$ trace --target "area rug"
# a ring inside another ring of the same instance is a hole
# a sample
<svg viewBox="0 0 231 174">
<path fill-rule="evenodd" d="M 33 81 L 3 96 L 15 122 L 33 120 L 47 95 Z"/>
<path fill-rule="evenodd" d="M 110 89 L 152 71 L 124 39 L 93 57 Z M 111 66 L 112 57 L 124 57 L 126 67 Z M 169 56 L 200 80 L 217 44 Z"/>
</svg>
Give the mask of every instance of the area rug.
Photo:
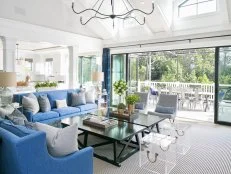
<svg viewBox="0 0 231 174">
<path fill-rule="evenodd" d="M 184 155 L 177 155 L 177 159 L 176 166 L 171 170 L 170 174 L 231 174 L 231 127 L 222 126 L 208 123 L 191 123 L 190 133 L 191 143 L 191 147 L 188 152 Z M 154 173 L 143 169 L 139 167 L 139 155 L 140 154 L 136 153 L 121 164 L 121 167 L 117 167 L 94 157 L 94 173 L 97 174 L 152 174 Z M 111 151 L 109 145 L 107 148 L 101 149 L 105 154 L 111 155 Z"/>
</svg>

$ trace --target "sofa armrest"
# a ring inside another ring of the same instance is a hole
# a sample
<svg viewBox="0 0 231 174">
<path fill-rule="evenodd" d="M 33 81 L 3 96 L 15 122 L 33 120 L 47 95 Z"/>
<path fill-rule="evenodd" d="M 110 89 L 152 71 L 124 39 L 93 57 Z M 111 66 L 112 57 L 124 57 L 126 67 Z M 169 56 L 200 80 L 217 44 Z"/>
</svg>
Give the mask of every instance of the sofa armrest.
<svg viewBox="0 0 231 174">
<path fill-rule="evenodd" d="M 93 148 L 91 147 L 87 147 L 85 148 L 80 150 L 76 152 L 65 157 L 57 158 L 52 157 L 53 162 L 57 163 L 56 164 L 57 172 L 69 174 L 75 173 L 78 174 L 93 174 Z"/>
<path fill-rule="evenodd" d="M 46 140 L 46 136 L 44 132 L 38 132 L 28 135 L 24 137 L 20 138 L 19 143 L 16 144 L 19 159 L 18 160 L 21 166 L 20 170 L 25 171 L 29 171 L 29 173 L 38 174 L 44 173 L 67 174 L 93 174 L 93 148 L 89 147 L 82 149 L 76 152 L 64 157 L 54 157 L 49 154 L 47 148 Z"/>
<path fill-rule="evenodd" d="M 28 111 L 23 111 L 24 114 L 29 122 L 33 122 L 33 113 Z"/>
</svg>

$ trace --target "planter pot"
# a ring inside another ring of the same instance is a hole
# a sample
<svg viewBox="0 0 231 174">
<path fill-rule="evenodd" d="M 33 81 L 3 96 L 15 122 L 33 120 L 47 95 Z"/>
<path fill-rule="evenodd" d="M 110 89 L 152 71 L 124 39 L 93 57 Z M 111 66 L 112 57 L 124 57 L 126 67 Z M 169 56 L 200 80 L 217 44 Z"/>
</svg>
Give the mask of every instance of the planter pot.
<svg viewBox="0 0 231 174">
<path fill-rule="evenodd" d="M 36 88 L 37 93 L 38 92 L 45 91 L 50 91 L 58 89 L 55 87 L 42 87 L 40 88 Z"/>
<path fill-rule="evenodd" d="M 118 109 L 118 114 L 122 114 L 120 115 L 124 114 L 124 109 Z"/>
<path fill-rule="evenodd" d="M 128 107 L 128 113 L 130 114 L 134 113 L 134 105 L 129 104 Z"/>
</svg>

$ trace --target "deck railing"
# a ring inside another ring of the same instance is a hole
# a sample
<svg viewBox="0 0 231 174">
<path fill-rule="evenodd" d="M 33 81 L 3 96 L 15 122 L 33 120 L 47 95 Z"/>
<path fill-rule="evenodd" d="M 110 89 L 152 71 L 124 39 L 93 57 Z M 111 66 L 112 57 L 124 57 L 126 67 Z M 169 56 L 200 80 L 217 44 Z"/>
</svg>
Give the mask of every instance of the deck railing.
<svg viewBox="0 0 231 174">
<path fill-rule="evenodd" d="M 191 90 L 193 94 L 193 90 L 194 92 L 196 88 L 198 88 L 200 92 L 207 95 L 210 100 L 214 100 L 215 86 L 214 84 L 208 84 L 194 83 L 190 83 L 172 82 L 162 82 L 144 81 L 138 81 L 137 83 L 136 81 L 137 87 L 137 91 L 144 91 L 146 87 L 146 91 L 148 88 L 148 87 L 152 87 L 158 90 L 165 91 L 169 91 L 170 87 L 173 91 L 177 91 L 177 89 L 179 93 L 181 89 L 191 89 Z M 134 88 L 133 86 L 132 88 Z"/>
</svg>

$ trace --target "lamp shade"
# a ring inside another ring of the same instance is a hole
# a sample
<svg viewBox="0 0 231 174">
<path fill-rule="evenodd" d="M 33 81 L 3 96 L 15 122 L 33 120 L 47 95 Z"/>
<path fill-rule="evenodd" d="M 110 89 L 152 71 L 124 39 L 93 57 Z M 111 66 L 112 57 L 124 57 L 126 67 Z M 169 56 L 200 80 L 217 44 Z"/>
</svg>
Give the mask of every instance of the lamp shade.
<svg viewBox="0 0 231 174">
<path fill-rule="evenodd" d="M 94 81 L 101 82 L 99 81 L 104 81 L 104 73 L 102 72 L 93 72 L 92 75 L 92 80 Z"/>
<path fill-rule="evenodd" d="M 14 72 L 0 72 L 0 87 L 15 87 L 16 85 L 16 73 Z"/>
</svg>

